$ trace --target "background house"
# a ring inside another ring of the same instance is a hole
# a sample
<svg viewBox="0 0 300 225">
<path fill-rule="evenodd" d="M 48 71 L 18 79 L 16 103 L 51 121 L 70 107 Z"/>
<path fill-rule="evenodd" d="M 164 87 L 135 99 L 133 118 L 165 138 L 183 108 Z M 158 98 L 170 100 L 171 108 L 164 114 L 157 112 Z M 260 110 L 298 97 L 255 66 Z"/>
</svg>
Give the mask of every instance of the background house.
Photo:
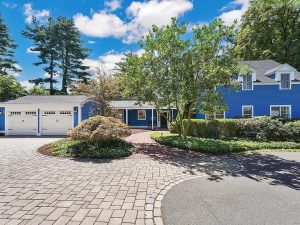
<svg viewBox="0 0 300 225">
<path fill-rule="evenodd" d="M 225 112 L 220 112 L 213 115 L 205 115 L 198 112 L 196 116 L 198 118 L 235 118 L 261 116 L 275 116 L 294 119 L 300 117 L 300 73 L 294 68 L 287 64 L 281 64 L 272 60 L 260 60 L 256 61 L 245 61 L 241 62 L 241 65 L 248 66 L 252 71 L 250 75 L 245 77 L 240 77 L 237 79 L 241 82 L 241 86 L 239 90 L 235 90 L 231 88 L 218 88 L 223 94 L 229 110 Z"/>
</svg>

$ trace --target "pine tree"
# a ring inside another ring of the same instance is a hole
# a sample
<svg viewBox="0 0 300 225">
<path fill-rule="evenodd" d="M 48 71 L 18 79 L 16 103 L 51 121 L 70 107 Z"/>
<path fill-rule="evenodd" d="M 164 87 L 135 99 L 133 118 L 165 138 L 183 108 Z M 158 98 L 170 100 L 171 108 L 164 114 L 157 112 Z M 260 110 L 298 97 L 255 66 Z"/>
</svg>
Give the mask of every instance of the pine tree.
<svg viewBox="0 0 300 225">
<path fill-rule="evenodd" d="M 0 13 L 0 76 L 3 75 L 7 75 L 11 72 L 20 72 L 20 70 L 16 67 L 16 63 L 17 63 L 14 59 L 14 49 L 17 47 L 13 40 L 11 39 L 9 34 L 9 30 L 4 20 Z"/>
<path fill-rule="evenodd" d="M 55 22 L 50 17 L 47 25 L 39 25 L 35 18 L 33 20 L 33 26 L 26 26 L 26 31 L 23 32 L 23 35 L 29 39 L 33 40 L 34 45 L 31 50 L 39 53 L 38 57 L 40 61 L 33 64 L 37 66 L 43 65 L 47 65 L 43 69 L 48 75 L 49 73 L 49 78 L 46 79 L 39 78 L 35 81 L 39 82 L 42 79 L 44 83 L 49 83 L 50 87 L 49 86 L 50 95 L 55 95 L 55 90 L 54 85 L 58 81 L 53 77 L 57 73 L 56 68 L 58 64 L 58 53 L 57 46 L 58 48 L 57 31 Z"/>
<path fill-rule="evenodd" d="M 58 28 L 57 27 L 58 36 L 57 36 L 59 44 L 58 48 L 60 60 L 60 68 L 62 72 L 62 85 L 61 92 L 67 95 L 67 89 L 74 81 L 78 81 L 86 83 L 89 79 L 90 74 L 87 71 L 88 67 L 83 65 L 83 60 L 88 57 L 87 53 L 88 49 L 83 47 L 79 31 L 75 26 L 73 20 L 63 17 L 59 17 L 57 21 L 56 21 Z"/>
</svg>

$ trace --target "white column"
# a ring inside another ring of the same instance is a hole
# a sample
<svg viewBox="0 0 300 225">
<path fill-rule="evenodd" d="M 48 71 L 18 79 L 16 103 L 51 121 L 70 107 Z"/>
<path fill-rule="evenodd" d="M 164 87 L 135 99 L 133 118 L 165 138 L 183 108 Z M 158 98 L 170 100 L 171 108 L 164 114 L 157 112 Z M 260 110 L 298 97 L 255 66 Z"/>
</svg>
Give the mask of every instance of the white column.
<svg viewBox="0 0 300 225">
<path fill-rule="evenodd" d="M 128 126 L 128 109 L 126 107 L 126 123 Z"/>
<path fill-rule="evenodd" d="M 41 133 L 42 126 L 41 121 L 41 110 L 39 109 L 37 109 L 36 113 L 37 111 L 37 124 L 38 122 L 37 136 L 41 136 L 42 131 Z"/>
<path fill-rule="evenodd" d="M 152 109 L 152 113 L 151 117 L 152 121 L 152 130 L 154 130 L 154 109 Z"/>
<path fill-rule="evenodd" d="M 82 119 L 82 114 L 81 116 L 82 112 L 81 105 L 79 105 L 78 108 L 78 113 L 77 111 L 78 115 L 78 125 L 80 123 Z"/>
</svg>

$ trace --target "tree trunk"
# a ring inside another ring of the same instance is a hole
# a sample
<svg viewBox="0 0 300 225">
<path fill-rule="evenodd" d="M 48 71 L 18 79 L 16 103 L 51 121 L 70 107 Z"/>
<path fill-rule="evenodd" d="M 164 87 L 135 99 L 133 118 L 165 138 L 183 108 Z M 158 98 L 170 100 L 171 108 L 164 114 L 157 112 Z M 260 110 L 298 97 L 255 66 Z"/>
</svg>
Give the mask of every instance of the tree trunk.
<svg viewBox="0 0 300 225">
<path fill-rule="evenodd" d="M 67 94 L 67 84 L 68 68 L 68 52 L 67 50 L 65 56 L 63 60 L 64 61 L 63 66 L 63 72 L 62 87 L 61 91 L 65 94 Z"/>
<path fill-rule="evenodd" d="M 54 63 L 53 56 L 51 56 L 50 69 L 50 81 L 49 79 L 50 85 L 50 95 L 54 95 L 55 94 L 53 85 L 54 69 L 54 65 L 53 65 Z"/>
</svg>

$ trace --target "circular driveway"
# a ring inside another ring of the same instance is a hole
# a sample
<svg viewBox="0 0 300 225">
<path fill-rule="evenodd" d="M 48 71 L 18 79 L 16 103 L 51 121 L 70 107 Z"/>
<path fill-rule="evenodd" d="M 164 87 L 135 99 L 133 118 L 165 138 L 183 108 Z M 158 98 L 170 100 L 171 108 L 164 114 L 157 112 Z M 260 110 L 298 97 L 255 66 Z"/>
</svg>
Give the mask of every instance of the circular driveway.
<svg viewBox="0 0 300 225">
<path fill-rule="evenodd" d="M 255 164 L 251 157 L 256 156 L 248 156 L 242 157 L 241 161 L 244 167 L 244 171 L 218 178 L 206 177 L 192 179 L 179 184 L 172 188 L 166 195 L 163 200 L 162 206 L 163 217 L 165 225 L 230 225 L 258 225 L 262 224 L 267 225 L 290 225 L 300 224 L 300 153 L 281 153 L 273 155 L 267 154 L 258 157 Z"/>
</svg>

